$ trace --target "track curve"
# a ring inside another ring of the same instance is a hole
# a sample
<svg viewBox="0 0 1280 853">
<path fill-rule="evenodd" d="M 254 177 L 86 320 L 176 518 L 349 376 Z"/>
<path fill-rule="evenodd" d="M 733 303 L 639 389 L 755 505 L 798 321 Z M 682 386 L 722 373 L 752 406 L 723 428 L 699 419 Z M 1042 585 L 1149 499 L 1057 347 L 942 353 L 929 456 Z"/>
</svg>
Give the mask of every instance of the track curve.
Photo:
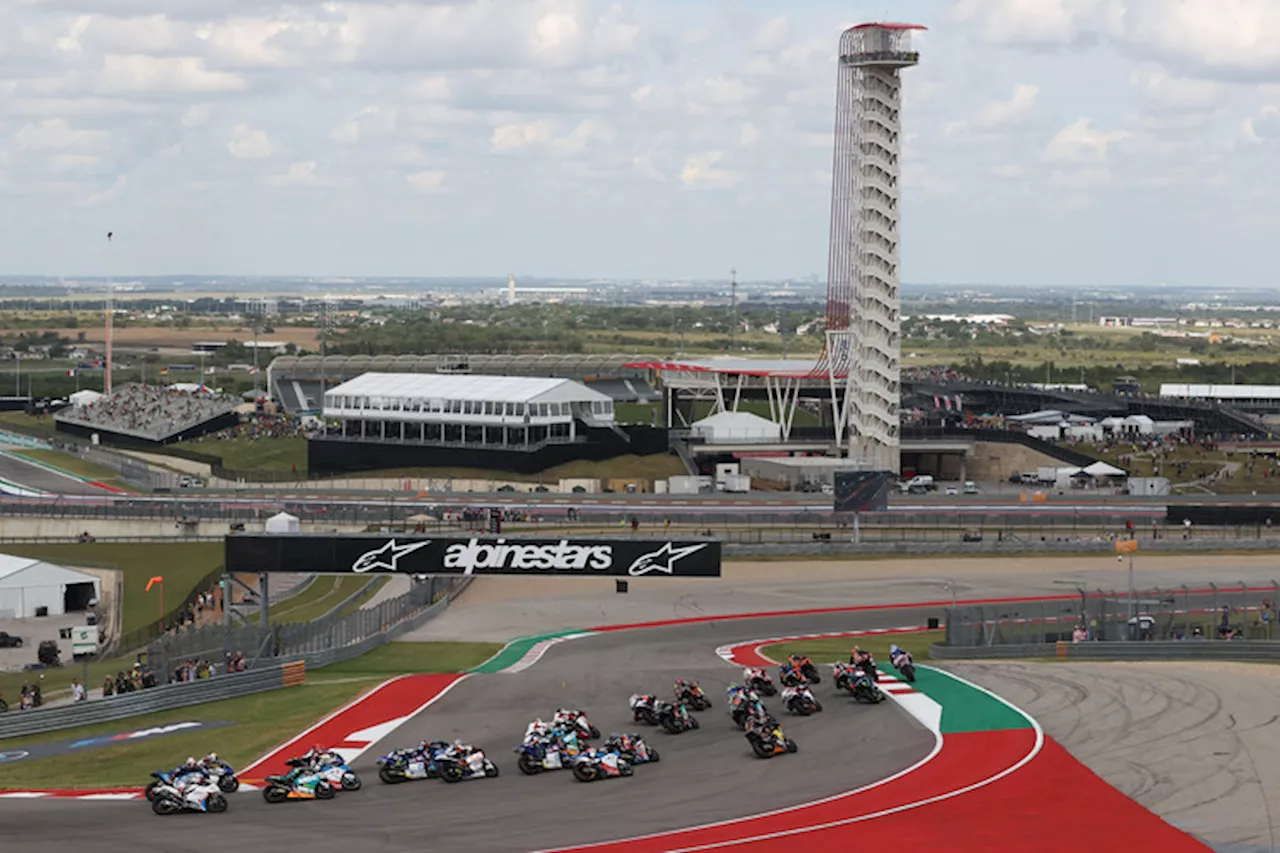
<svg viewBox="0 0 1280 853">
<path fill-rule="evenodd" d="M 761 636 L 885 628 L 924 620 L 926 612 L 900 610 L 741 619 L 602 633 L 552 647 L 538 664 L 520 673 L 470 677 L 357 761 L 356 769 L 372 781 L 363 792 L 341 795 L 331 803 L 291 803 L 270 807 L 252 792 L 234 796 L 229 814 L 207 825 L 224 847 L 303 849 L 315 851 L 420 851 L 424 845 L 443 850 L 523 851 L 589 843 L 735 818 L 804 803 L 869 784 L 917 763 L 934 749 L 935 737 L 893 704 L 859 708 L 837 697 L 827 681 L 817 688 L 828 710 L 807 719 L 783 719 L 789 735 L 800 743 L 799 755 L 758 761 L 723 709 L 723 688 L 739 674 L 716 656 L 716 647 Z M 529 778 L 519 775 L 509 750 L 518 743 L 529 720 L 563 705 L 583 706 L 602 731 L 635 730 L 625 701 L 632 692 L 666 692 L 677 675 L 700 679 L 716 706 L 699 715 L 703 728 L 678 736 L 652 733 L 663 759 L 659 765 L 639 767 L 634 778 L 582 786 L 564 772 Z M 112 802 L 0 801 L 0 835 L 26 853 L 50 853 L 74 848 L 89 852 L 186 850 L 197 818 L 146 819 L 146 831 L 114 839 L 102 829 L 139 814 L 145 804 Z M 485 748 L 504 770 L 502 777 L 447 786 L 434 781 L 382 787 L 375 780 L 375 759 L 387 749 L 419 740 L 464 738 Z"/>
</svg>

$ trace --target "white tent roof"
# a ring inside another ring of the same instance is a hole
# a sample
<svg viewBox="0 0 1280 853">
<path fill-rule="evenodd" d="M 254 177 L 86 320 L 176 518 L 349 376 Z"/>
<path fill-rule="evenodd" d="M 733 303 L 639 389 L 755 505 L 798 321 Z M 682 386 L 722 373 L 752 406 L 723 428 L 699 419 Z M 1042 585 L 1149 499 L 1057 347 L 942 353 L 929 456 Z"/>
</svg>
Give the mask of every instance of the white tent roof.
<svg viewBox="0 0 1280 853">
<path fill-rule="evenodd" d="M 90 389 L 84 389 L 71 394 L 68 399 L 74 406 L 86 406 L 95 402 L 104 395 L 100 392 Z"/>
<path fill-rule="evenodd" d="M 36 559 L 4 554 L 0 554 L 0 588 L 8 588 L 57 585 L 75 583 L 97 582 L 97 578 L 92 575 Z"/>
<path fill-rule="evenodd" d="M 300 523 L 298 517 L 285 512 L 280 512 L 266 520 L 264 527 L 266 532 L 271 533 L 279 533 L 300 532 Z"/>
<path fill-rule="evenodd" d="M 1153 419 L 1144 414 L 1135 414 L 1125 417 L 1124 421 L 1126 424 L 1143 425 L 1153 425 L 1154 423 Z"/>
<path fill-rule="evenodd" d="M 1095 477 L 1118 476 L 1124 476 L 1127 472 L 1115 466 L 1100 460 L 1091 464 L 1083 469 L 1083 472 Z"/>
<path fill-rule="evenodd" d="M 722 412 L 694 422 L 691 426 L 693 432 L 698 435 L 724 441 L 762 439 L 781 439 L 781 425 L 753 413 L 752 412 Z"/>
<path fill-rule="evenodd" d="M 367 373 L 324 392 L 326 398 L 342 395 L 521 403 L 594 402 L 612 401 L 611 397 L 572 380 L 551 378 L 440 374 Z"/>
</svg>

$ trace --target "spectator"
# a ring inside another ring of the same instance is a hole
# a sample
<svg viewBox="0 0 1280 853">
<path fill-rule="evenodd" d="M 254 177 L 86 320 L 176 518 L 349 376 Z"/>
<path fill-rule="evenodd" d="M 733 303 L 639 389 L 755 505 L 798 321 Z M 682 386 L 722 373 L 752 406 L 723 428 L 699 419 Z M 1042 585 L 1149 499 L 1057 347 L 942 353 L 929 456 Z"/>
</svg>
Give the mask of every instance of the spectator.
<svg viewBox="0 0 1280 853">
<path fill-rule="evenodd" d="M 84 686 L 78 678 L 75 678 L 72 683 L 72 698 L 73 702 L 84 702 L 87 698 L 87 694 Z"/>
<path fill-rule="evenodd" d="M 114 689 L 115 683 L 112 677 L 109 675 L 104 678 L 102 691 L 103 697 L 106 698 L 111 697 L 114 693 Z"/>
</svg>

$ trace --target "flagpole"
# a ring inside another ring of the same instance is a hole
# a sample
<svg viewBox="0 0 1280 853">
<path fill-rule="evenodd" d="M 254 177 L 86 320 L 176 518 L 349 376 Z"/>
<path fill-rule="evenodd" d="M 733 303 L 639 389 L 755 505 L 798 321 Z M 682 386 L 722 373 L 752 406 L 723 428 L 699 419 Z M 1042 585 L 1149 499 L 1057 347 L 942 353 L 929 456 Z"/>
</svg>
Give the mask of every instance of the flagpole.
<svg viewBox="0 0 1280 853">
<path fill-rule="evenodd" d="M 114 285 L 111 275 L 111 265 L 108 261 L 108 273 L 105 332 L 105 358 L 104 393 L 109 396 L 112 392 L 113 321 L 114 305 Z M 108 244 L 113 243 L 113 232 L 109 231 L 107 235 Z"/>
</svg>

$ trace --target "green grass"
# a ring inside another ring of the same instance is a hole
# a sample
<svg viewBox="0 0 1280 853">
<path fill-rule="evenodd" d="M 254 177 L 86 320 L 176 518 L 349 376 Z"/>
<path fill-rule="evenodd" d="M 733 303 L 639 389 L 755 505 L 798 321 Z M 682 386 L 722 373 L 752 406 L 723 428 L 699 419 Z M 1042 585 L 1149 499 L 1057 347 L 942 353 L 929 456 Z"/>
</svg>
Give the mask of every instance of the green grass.
<svg viewBox="0 0 1280 853">
<path fill-rule="evenodd" d="M 160 615 L 160 592 L 154 587 L 150 593 L 145 591 L 149 578 L 162 575 L 165 609 L 170 610 L 194 591 L 196 583 L 223 564 L 224 546 L 219 542 L 92 543 L 13 544 L 4 546 L 6 553 L 35 558 L 63 565 L 118 569 L 123 573 L 122 632 L 128 633 L 154 623 Z"/>
<path fill-rule="evenodd" d="M 273 614 L 273 621 L 284 624 L 300 624 L 314 621 L 324 616 L 334 609 L 346 598 L 372 582 L 370 578 L 359 576 L 345 576 L 336 578 L 328 577 L 320 578 L 305 590 L 297 599 L 287 599 L 283 606 L 276 609 Z M 336 581 L 330 584 L 325 581 Z"/>
<path fill-rule="evenodd" d="M 239 769 L 384 679 L 398 674 L 459 672 L 478 665 L 502 648 L 499 643 L 391 643 L 350 661 L 307 673 L 307 684 L 233 699 L 95 725 L 6 740 L 4 749 L 16 749 L 29 744 L 75 739 L 184 721 L 214 721 L 234 723 L 217 729 L 168 736 L 94 750 L 92 754 L 56 757 L 0 766 L 0 789 L 138 786 L 145 784 L 151 771 L 174 766 L 185 757 L 213 750 Z"/>
<path fill-rule="evenodd" d="M 765 656 L 776 661 L 784 661 L 790 654 L 808 655 L 818 665 L 848 659 L 852 646 L 857 645 L 871 653 L 879 665 L 888 667 L 889 647 L 893 643 L 908 650 L 918 659 L 926 659 L 929 645 L 945 641 L 945 630 L 926 631 L 856 637 L 812 639 L 778 644 L 763 647 L 759 650 Z"/>
<path fill-rule="evenodd" d="M 362 656 L 347 662 L 334 664 L 321 671 L 327 677 L 346 677 L 371 674 L 390 675 L 409 673 L 433 673 L 460 672 L 476 667 L 501 650 L 504 644 L 481 642 L 393 642 L 381 646 Z"/>
<path fill-rule="evenodd" d="M 678 457 L 671 454 L 656 454 L 647 456 L 625 455 L 602 461 L 576 461 L 555 466 L 539 473 L 529 474 L 460 467 L 426 468 L 410 468 L 350 473 L 335 476 L 342 479 L 381 478 L 444 478 L 555 484 L 562 478 L 608 479 L 659 479 L 687 473 Z"/>
<path fill-rule="evenodd" d="M 21 411 L 0 412 L 0 429 L 7 428 L 17 432 L 42 436 L 52 436 L 55 432 L 55 423 L 52 415 L 45 415 L 33 416 Z"/>
<path fill-rule="evenodd" d="M 173 447 L 192 451 L 221 458 L 223 466 L 229 469 L 250 472 L 254 471 L 295 472 L 302 478 L 307 472 L 307 454 L 306 439 L 301 437 L 251 440 L 246 438 L 220 439 L 212 438 L 175 443 Z"/>
<path fill-rule="evenodd" d="M 90 481 L 99 482 L 130 491 L 137 491 L 134 487 L 123 479 L 120 473 L 114 469 L 68 454 L 52 450 L 26 449 L 15 451 L 15 455 L 22 456 L 57 468 L 68 473 Z"/>
<path fill-rule="evenodd" d="M 371 583 L 367 584 L 358 596 L 346 605 L 338 612 L 337 616 L 346 616 L 358 610 L 367 602 L 384 586 L 390 581 L 390 578 L 384 577 L 373 578 Z"/>
</svg>

